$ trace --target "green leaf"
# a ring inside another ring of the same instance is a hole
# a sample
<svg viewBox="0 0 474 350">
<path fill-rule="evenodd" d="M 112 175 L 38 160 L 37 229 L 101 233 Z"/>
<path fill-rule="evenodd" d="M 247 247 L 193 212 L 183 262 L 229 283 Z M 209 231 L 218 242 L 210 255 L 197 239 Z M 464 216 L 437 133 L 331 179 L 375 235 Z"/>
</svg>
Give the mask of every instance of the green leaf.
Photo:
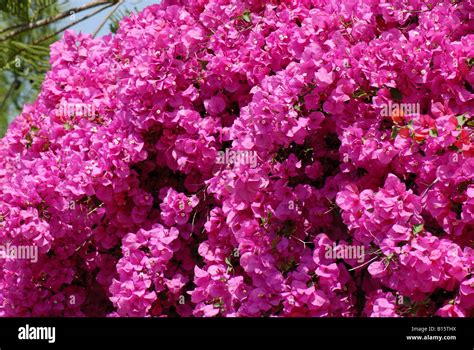
<svg viewBox="0 0 474 350">
<path fill-rule="evenodd" d="M 429 135 L 432 137 L 438 137 L 438 133 L 437 129 L 430 129 L 429 131 Z"/>
<path fill-rule="evenodd" d="M 461 127 L 465 124 L 468 119 L 465 114 L 461 115 L 460 115 L 456 117 L 458 121 L 459 126 Z"/>
<path fill-rule="evenodd" d="M 402 95 L 400 91 L 396 88 L 390 88 L 390 90 L 391 98 L 396 101 L 401 101 L 403 96 Z"/>
<path fill-rule="evenodd" d="M 408 297 L 403 296 L 403 306 L 408 307 L 411 305 L 410 300 Z"/>
<path fill-rule="evenodd" d="M 400 127 L 394 127 L 396 126 L 392 127 L 391 138 L 394 139 L 396 138 L 398 134 L 401 129 Z"/>
<path fill-rule="evenodd" d="M 424 225 L 422 224 L 418 224 L 413 226 L 413 233 L 416 235 L 421 232 L 423 231 Z"/>
<path fill-rule="evenodd" d="M 449 147 L 448 145 L 448 149 L 455 152 L 459 152 L 460 150 L 459 148 L 454 145 L 450 145 Z"/>
<path fill-rule="evenodd" d="M 212 305 L 216 308 L 222 308 L 224 304 L 222 300 L 217 300 L 219 301 L 217 301 Z"/>
<path fill-rule="evenodd" d="M 366 96 L 367 96 L 367 92 L 366 92 L 361 88 L 356 89 L 352 94 L 352 97 L 355 98 L 360 98 Z"/>
<path fill-rule="evenodd" d="M 247 22 L 250 23 L 251 23 L 250 11 L 246 10 L 248 11 L 245 11 L 242 15 L 242 19 Z"/>
<path fill-rule="evenodd" d="M 272 212 L 270 211 L 268 212 L 267 213 L 267 217 L 265 218 L 266 217 L 261 217 L 260 220 L 260 225 L 263 226 L 267 225 L 269 223 L 272 216 Z"/>
</svg>

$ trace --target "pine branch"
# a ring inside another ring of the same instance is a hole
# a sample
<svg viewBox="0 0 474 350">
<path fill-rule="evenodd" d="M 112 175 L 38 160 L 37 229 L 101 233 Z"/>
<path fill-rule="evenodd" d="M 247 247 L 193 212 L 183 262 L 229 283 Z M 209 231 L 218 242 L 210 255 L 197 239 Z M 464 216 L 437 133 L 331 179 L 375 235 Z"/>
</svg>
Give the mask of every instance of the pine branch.
<svg viewBox="0 0 474 350">
<path fill-rule="evenodd" d="M 0 39 L 0 43 L 7 40 L 29 30 L 44 26 L 70 16 L 71 12 L 78 13 L 95 7 L 100 6 L 107 4 L 115 4 L 120 0 L 96 0 L 82 6 L 70 9 L 51 17 L 45 18 L 34 22 L 28 23 L 23 24 L 14 28 L 12 27 L 8 28 L 3 31 L 8 31 L 12 30 L 10 33 L 1 38 Z"/>
<path fill-rule="evenodd" d="M 95 38 L 101 29 L 110 18 L 122 4 L 123 4 L 124 0 L 120 0 L 117 4 L 109 13 L 104 19 L 92 36 L 94 38 Z"/>
<path fill-rule="evenodd" d="M 18 88 L 20 83 L 17 79 L 15 79 L 10 86 L 10 87 L 0 106 L 0 111 L 2 111 L 4 107 L 6 102 L 10 96 L 13 91 L 13 90 Z"/>
<path fill-rule="evenodd" d="M 49 39 L 54 37 L 62 32 L 79 23 L 87 19 L 92 17 L 106 9 L 109 8 L 115 4 L 112 3 L 109 5 L 99 9 L 92 13 L 83 17 L 76 21 L 72 22 L 66 26 L 57 31 L 52 34 L 34 41 L 32 44 L 36 45 L 41 43 Z"/>
<path fill-rule="evenodd" d="M 12 42 L 19 46 L 23 46 L 17 51 L 13 54 L 9 55 L 9 57 L 6 61 L 5 65 L 7 65 L 13 61 L 15 57 L 26 51 L 30 49 L 34 49 L 37 45 L 49 39 L 53 38 L 62 32 L 79 23 L 96 15 L 104 10 L 114 5 L 112 3 L 91 13 L 73 22 L 53 33 L 44 37 L 38 39 L 33 42 L 28 46 L 26 45 L 22 45 L 19 43 Z M 0 66 L 0 71 L 6 67 L 1 68 Z M 1 44 L 0 47 L 1 49 Z"/>
</svg>

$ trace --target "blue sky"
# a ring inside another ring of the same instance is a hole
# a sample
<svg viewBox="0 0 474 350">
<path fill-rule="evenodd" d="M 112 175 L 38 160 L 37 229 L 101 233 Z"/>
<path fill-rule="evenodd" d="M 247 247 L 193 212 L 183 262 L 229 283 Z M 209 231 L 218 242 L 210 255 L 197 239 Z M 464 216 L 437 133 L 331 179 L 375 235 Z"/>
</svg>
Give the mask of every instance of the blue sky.
<svg viewBox="0 0 474 350">
<path fill-rule="evenodd" d="M 84 33 L 93 34 L 112 9 L 113 9 L 113 6 L 104 10 L 98 14 L 88 19 L 77 24 L 70 28 L 78 32 L 82 32 Z M 120 7 L 121 11 L 128 9 L 132 11 L 136 8 L 139 11 L 144 8 L 153 4 L 156 4 L 160 2 L 159 0 L 125 0 L 124 3 Z M 71 0 L 65 1 L 66 5 L 63 7 L 68 8 L 77 7 L 91 2 L 93 0 Z M 95 12 L 100 7 L 96 7 L 80 13 L 76 14 L 75 19 L 76 20 L 88 14 Z M 110 32 L 109 25 L 109 20 L 102 28 L 98 35 L 101 36 Z M 69 18 L 65 18 L 59 25 L 61 27 L 67 24 Z M 61 0 L 59 3 L 63 3 Z"/>
</svg>

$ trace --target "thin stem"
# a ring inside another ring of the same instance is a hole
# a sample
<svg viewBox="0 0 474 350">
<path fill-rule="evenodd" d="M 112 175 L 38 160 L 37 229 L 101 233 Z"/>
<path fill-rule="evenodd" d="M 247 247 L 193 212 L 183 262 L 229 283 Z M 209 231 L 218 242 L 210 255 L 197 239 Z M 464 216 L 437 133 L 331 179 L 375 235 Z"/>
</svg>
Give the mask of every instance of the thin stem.
<svg viewBox="0 0 474 350">
<path fill-rule="evenodd" d="M 375 257 L 364 263 L 348 270 L 348 271 L 352 271 L 356 269 L 360 268 L 379 258 L 379 256 L 375 256 Z"/>
<path fill-rule="evenodd" d="M 381 247 L 380 249 L 378 249 L 374 251 L 368 253 L 367 255 L 369 255 L 369 256 L 374 254 L 378 254 L 382 251 Z"/>
<path fill-rule="evenodd" d="M 300 239 L 292 235 L 289 237 L 290 239 L 293 238 L 300 242 L 304 245 L 305 248 L 306 246 L 306 244 L 315 244 L 312 242 L 307 242 Z"/>
</svg>

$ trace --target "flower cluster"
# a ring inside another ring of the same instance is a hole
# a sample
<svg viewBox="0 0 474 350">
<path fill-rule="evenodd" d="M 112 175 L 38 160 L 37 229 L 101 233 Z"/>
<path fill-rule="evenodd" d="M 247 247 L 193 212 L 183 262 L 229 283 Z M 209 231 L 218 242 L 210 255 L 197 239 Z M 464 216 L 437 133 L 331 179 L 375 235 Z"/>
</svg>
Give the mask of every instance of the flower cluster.
<svg viewBox="0 0 474 350">
<path fill-rule="evenodd" d="M 97 38 L 68 31 L 51 48 L 51 67 L 36 101 L 23 109 L 0 142 L 0 244 L 37 245 L 39 260 L 0 259 L 0 316 L 229 316 L 345 316 L 395 317 L 404 316 L 474 316 L 474 89 L 474 35 L 472 31 L 473 1 L 287 0 L 283 1 L 231 0 L 164 0 L 122 20 L 117 34 Z M 252 162 L 221 162 L 221 154 L 252 154 Z M 327 254 L 336 245 L 344 254 Z"/>
</svg>

